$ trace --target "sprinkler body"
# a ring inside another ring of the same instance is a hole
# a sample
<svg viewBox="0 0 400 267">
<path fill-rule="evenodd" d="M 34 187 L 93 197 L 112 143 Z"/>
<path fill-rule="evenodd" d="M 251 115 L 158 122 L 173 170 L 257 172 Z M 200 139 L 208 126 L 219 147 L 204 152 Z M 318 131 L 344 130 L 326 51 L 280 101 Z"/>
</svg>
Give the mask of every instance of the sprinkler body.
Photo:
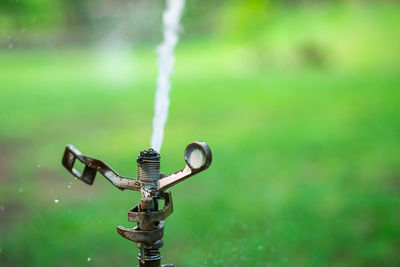
<svg viewBox="0 0 400 267">
<path fill-rule="evenodd" d="M 128 221 L 137 222 L 137 226 L 133 228 L 126 228 L 122 226 L 117 226 L 117 232 L 123 237 L 134 242 L 140 251 L 138 258 L 140 267 L 161 267 L 161 255 L 159 249 L 163 247 L 164 221 L 173 211 L 172 196 L 171 192 L 164 190 L 186 179 L 199 172 L 208 168 L 211 163 L 212 157 L 211 151 L 206 143 L 202 142 L 193 142 L 186 147 L 185 154 L 186 165 L 183 169 L 168 176 L 160 173 L 160 155 L 155 150 L 151 149 L 141 151 L 137 159 L 137 164 L 138 170 L 137 174 L 138 178 L 130 178 L 121 176 L 101 160 L 96 159 L 85 156 L 71 144 L 66 147 L 62 161 L 63 166 L 72 174 L 77 178 L 90 185 L 93 184 L 96 173 L 99 172 L 116 187 L 122 190 L 127 189 L 141 191 L 141 198 L 140 203 L 128 211 Z M 73 167 L 76 160 L 77 159 L 86 166 L 81 174 Z M 173 267 L 173 264 L 168 264 L 163 267 Z M 162 200 L 164 203 L 163 207 L 159 207 Z"/>
</svg>

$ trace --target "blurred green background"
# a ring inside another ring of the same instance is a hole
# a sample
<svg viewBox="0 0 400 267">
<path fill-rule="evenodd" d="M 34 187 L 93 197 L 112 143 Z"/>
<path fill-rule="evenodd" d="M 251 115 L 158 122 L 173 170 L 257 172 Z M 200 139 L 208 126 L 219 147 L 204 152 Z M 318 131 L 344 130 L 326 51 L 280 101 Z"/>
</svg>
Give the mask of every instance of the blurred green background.
<svg viewBox="0 0 400 267">
<path fill-rule="evenodd" d="M 162 152 L 162 170 L 168 174 L 184 167 L 183 152 L 188 143 L 195 140 L 206 140 L 214 153 L 210 169 L 172 188 L 175 210 L 166 222 L 162 262 L 185 266 L 400 266 L 400 72 L 400 5 L 395 1 L 244 1 L 188 0 L 182 21 L 181 39 L 176 49 L 176 62 L 172 82 L 171 103 Z M 137 192 L 119 191 L 99 175 L 92 187 L 75 180 L 60 164 L 65 144 L 71 143 L 87 155 L 102 159 L 123 175 L 136 176 L 136 157 L 140 151 L 149 147 L 157 70 L 155 46 L 161 41 L 161 16 L 165 1 L 81 0 L 8 0 L 0 3 L 0 266 L 136 266 L 138 249 L 115 232 L 116 225 L 134 226 L 127 221 L 127 211 L 141 199 Z"/>
</svg>

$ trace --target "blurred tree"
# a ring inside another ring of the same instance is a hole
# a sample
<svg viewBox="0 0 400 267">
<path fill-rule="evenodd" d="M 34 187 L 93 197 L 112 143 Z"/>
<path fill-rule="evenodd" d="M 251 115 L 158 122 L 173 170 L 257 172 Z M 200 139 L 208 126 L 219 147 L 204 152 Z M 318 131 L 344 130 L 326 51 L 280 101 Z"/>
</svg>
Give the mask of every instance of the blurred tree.
<svg viewBox="0 0 400 267">
<path fill-rule="evenodd" d="M 86 26 L 90 23 L 90 19 L 88 9 L 88 5 L 87 0 L 62 0 L 62 8 L 64 15 L 64 21 L 63 25 L 69 40 L 76 41 L 84 41 L 85 31 Z"/>
<path fill-rule="evenodd" d="M 233 34 L 235 39 L 247 40 L 253 36 L 257 36 L 260 30 L 264 30 L 264 29 L 267 24 L 268 12 L 271 7 L 271 1 L 265 0 L 249 0 L 247 1 L 233 1 L 225 3 L 224 8 L 224 12 L 222 16 L 223 20 L 221 24 L 221 30 L 232 36 Z"/>
<path fill-rule="evenodd" d="M 12 39 L 18 42 L 22 45 L 31 45 L 35 43 L 43 43 L 54 37 L 58 29 L 62 28 L 62 21 L 63 11 L 60 4 L 60 1 L 46 0 L 32 0 L 16 1 L 0 1 L 0 39 L 9 39 L 12 35 Z"/>
<path fill-rule="evenodd" d="M 2 0 L 0 4 L 0 43 L 8 40 L 9 36 L 13 36 L 13 41 L 22 45 L 42 45 L 52 41 L 66 45 L 71 43 L 80 44 L 98 42 L 115 31 L 129 42 L 146 42 L 160 39 L 160 27 L 162 10 L 165 6 L 165 0 L 154 1 L 140 0 L 29 0 Z M 251 40 L 263 35 L 265 31 L 274 20 L 273 15 L 276 9 L 283 5 L 290 6 L 295 6 L 311 4 L 318 5 L 357 2 L 353 0 L 337 0 L 327 1 L 305 0 L 249 0 L 245 1 L 235 0 L 187 0 L 183 20 L 186 38 L 195 38 L 213 35 L 236 40 Z M 368 2 L 382 2 L 372 0 Z M 3 49 L 8 47 L 2 44 Z M 395 2 L 387 0 L 384 2 Z"/>
</svg>

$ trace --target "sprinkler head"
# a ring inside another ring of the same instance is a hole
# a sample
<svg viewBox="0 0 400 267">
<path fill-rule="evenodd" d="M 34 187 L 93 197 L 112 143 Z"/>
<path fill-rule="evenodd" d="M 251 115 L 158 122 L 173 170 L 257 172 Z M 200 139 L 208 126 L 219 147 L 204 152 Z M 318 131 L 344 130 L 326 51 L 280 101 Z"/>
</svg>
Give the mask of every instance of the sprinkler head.
<svg viewBox="0 0 400 267">
<path fill-rule="evenodd" d="M 125 189 L 139 191 L 143 194 L 140 203 L 131 209 L 128 213 L 128 220 L 132 222 L 137 222 L 137 226 L 133 228 L 128 228 L 121 226 L 117 226 L 117 232 L 123 237 L 131 241 L 136 242 L 137 246 L 140 250 L 139 256 L 139 267 L 160 267 L 161 255 L 159 250 L 163 245 L 162 239 L 164 232 L 164 221 L 173 211 L 171 192 L 165 190 L 206 169 L 210 166 L 212 159 L 211 150 L 205 142 L 198 141 L 189 144 L 185 149 L 184 156 L 186 164 L 184 168 L 167 176 L 160 174 L 160 154 L 153 149 L 142 150 L 137 158 L 137 167 L 138 165 L 137 179 L 121 176 L 105 163 L 101 160 L 85 156 L 77 149 L 73 145 L 68 145 L 65 150 L 62 162 L 64 166 L 72 175 L 88 184 L 93 184 L 96 173 L 98 172 L 104 176 L 108 181 L 121 190 Z M 77 160 L 85 165 L 84 169 L 82 173 L 75 169 L 74 165 Z M 161 207 L 159 200 L 164 200 L 164 205 Z M 170 267 L 174 265 L 163 265 L 163 267 Z"/>
<path fill-rule="evenodd" d="M 127 190 L 144 191 L 152 194 L 166 189 L 206 169 L 210 166 L 212 159 L 212 154 L 210 149 L 206 143 L 201 141 L 197 141 L 189 144 L 186 148 L 184 154 L 186 165 L 183 169 L 167 176 L 160 175 L 160 154 L 153 149 L 141 151 L 137 159 L 138 171 L 138 179 L 121 176 L 103 161 L 83 155 L 80 151 L 70 144 L 65 149 L 62 164 L 72 175 L 88 184 L 92 185 L 97 172 L 101 173 L 105 178 L 118 188 L 122 190 L 129 189 Z M 86 166 L 81 174 L 74 166 L 76 159 Z"/>
</svg>

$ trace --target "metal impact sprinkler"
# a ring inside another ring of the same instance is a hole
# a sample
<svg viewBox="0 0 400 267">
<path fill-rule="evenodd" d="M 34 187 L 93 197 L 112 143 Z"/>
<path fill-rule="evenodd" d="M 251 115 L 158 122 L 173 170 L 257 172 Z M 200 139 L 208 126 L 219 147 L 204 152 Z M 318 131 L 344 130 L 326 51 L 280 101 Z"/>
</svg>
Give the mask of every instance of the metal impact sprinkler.
<svg viewBox="0 0 400 267">
<path fill-rule="evenodd" d="M 161 255 L 159 250 L 163 245 L 164 220 L 173 212 L 173 208 L 171 192 L 164 190 L 208 168 L 212 160 L 212 154 L 208 145 L 204 142 L 193 142 L 187 146 L 184 154 L 186 165 L 183 169 L 170 175 L 166 176 L 160 172 L 160 156 L 158 152 L 152 149 L 141 151 L 137 159 L 137 179 L 125 177 L 121 176 L 105 163 L 103 161 L 85 156 L 77 149 L 73 145 L 68 145 L 65 149 L 62 161 L 63 166 L 73 175 L 77 178 L 90 185 L 93 184 L 96 173 L 99 172 L 116 187 L 122 190 L 128 189 L 131 190 L 141 191 L 141 199 L 140 203 L 128 211 L 128 221 L 137 222 L 137 226 L 133 228 L 117 227 L 117 232 L 123 237 L 134 242 L 140 250 L 138 257 L 139 261 L 139 267 L 161 267 Z M 74 168 L 74 164 L 77 159 L 85 166 L 82 174 Z M 164 200 L 163 208 L 159 206 L 159 200 Z M 173 264 L 168 264 L 163 267 L 173 267 Z"/>
</svg>

